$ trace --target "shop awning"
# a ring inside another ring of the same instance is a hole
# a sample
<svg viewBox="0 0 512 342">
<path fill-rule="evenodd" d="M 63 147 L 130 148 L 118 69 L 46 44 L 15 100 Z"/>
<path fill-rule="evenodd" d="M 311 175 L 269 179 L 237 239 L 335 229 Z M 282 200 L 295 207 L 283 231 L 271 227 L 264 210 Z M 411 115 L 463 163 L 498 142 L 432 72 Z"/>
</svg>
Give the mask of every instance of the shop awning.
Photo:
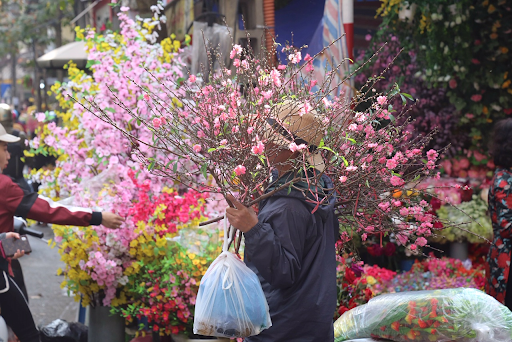
<svg viewBox="0 0 512 342">
<path fill-rule="evenodd" d="M 85 42 L 75 42 L 69 43 L 60 47 L 49 52 L 37 59 L 37 63 L 41 68 L 54 69 L 61 69 L 70 61 L 76 63 L 78 68 L 85 69 L 87 62 L 87 58 L 86 47 Z"/>
</svg>

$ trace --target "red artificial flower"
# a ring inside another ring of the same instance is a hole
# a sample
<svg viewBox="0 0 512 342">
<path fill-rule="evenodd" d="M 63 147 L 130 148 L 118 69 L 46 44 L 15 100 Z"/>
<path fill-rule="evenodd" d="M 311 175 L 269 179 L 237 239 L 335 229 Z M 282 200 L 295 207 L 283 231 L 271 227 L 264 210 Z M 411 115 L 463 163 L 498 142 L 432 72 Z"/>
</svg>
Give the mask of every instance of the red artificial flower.
<svg viewBox="0 0 512 342">
<path fill-rule="evenodd" d="M 353 284 L 355 282 L 356 278 L 355 273 L 350 269 L 346 269 L 344 277 L 346 281 L 350 284 Z"/>
<path fill-rule="evenodd" d="M 340 306 L 338 310 L 338 314 L 341 316 L 342 315 L 346 312 L 350 310 L 348 308 L 344 306 Z"/>
</svg>

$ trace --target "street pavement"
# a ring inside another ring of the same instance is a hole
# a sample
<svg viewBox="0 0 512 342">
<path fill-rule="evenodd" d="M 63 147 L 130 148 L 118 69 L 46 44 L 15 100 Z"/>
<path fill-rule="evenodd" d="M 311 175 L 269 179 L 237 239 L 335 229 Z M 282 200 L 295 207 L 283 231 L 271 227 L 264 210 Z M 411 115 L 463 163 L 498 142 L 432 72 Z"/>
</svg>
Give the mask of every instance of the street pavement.
<svg viewBox="0 0 512 342">
<path fill-rule="evenodd" d="M 47 241 L 54 238 L 53 232 L 50 226 L 33 226 L 32 229 L 44 232 L 45 235 L 43 240 L 30 236 L 29 241 L 33 251 L 30 255 L 26 255 L 19 260 L 22 265 L 24 276 L 29 298 L 29 303 L 34 319 L 36 326 L 44 326 L 59 318 L 71 322 L 77 321 L 79 305 L 72 297 L 68 297 L 66 289 L 61 289 L 60 285 L 64 279 L 63 276 L 57 276 L 58 267 L 64 269 L 64 264 L 60 259 L 57 246 L 53 249 L 48 245 Z"/>
</svg>

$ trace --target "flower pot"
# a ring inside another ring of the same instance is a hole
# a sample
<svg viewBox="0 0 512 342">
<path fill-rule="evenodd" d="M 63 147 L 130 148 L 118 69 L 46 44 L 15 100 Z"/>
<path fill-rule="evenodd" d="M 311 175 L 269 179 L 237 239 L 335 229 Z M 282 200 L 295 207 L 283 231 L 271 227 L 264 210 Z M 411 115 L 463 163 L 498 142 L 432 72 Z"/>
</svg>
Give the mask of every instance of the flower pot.
<svg viewBox="0 0 512 342">
<path fill-rule="evenodd" d="M 467 242 L 452 242 L 450 245 L 450 249 L 449 254 L 450 252 L 450 257 L 453 258 L 458 259 L 463 261 L 468 259 L 468 246 Z"/>
<path fill-rule="evenodd" d="M 108 341 L 111 342 L 125 342 L 125 319 L 119 315 L 111 315 L 109 306 L 100 306 L 98 307 L 89 307 L 88 314 L 89 329 L 88 332 L 88 342 Z"/>
</svg>

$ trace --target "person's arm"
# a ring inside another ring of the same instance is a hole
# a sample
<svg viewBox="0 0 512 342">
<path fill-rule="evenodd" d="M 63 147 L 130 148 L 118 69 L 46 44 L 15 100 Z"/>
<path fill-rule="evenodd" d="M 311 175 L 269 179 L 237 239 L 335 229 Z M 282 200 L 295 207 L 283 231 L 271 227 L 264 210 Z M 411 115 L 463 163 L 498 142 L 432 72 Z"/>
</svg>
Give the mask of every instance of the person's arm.
<svg viewBox="0 0 512 342">
<path fill-rule="evenodd" d="M 245 249 L 250 258 L 250 262 L 254 264 L 263 278 L 276 288 L 287 288 L 293 285 L 299 277 L 301 271 L 307 225 L 310 224 L 308 215 L 304 215 L 306 210 L 287 208 L 285 210 L 273 213 L 266 222 L 259 222 L 250 230 L 244 234 L 246 243 Z"/>
<path fill-rule="evenodd" d="M 44 222 L 66 225 L 85 226 L 102 224 L 110 228 L 118 228 L 121 224 L 123 220 L 117 215 L 110 213 L 93 212 L 91 209 L 86 208 L 66 206 L 56 203 L 49 199 L 34 193 L 26 193 L 15 183 L 10 180 L 3 183 L 2 189 L 4 193 L 0 202 L 12 215 Z"/>
</svg>

